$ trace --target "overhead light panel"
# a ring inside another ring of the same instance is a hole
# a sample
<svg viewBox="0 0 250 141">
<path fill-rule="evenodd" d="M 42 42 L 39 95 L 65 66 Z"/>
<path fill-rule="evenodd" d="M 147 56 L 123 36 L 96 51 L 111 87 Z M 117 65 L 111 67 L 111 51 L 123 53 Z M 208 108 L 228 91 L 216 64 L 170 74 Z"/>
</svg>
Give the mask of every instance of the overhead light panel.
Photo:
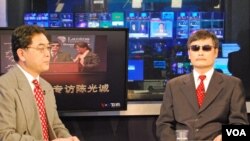
<svg viewBox="0 0 250 141">
<path fill-rule="evenodd" d="M 132 8 L 141 8 L 142 6 L 142 1 L 144 0 L 132 0 Z"/>
<path fill-rule="evenodd" d="M 61 12 L 64 6 L 64 3 L 58 3 L 56 7 L 55 12 Z"/>
<path fill-rule="evenodd" d="M 184 0 L 172 0 L 171 3 L 171 8 L 181 8 L 182 6 L 182 1 Z"/>
</svg>

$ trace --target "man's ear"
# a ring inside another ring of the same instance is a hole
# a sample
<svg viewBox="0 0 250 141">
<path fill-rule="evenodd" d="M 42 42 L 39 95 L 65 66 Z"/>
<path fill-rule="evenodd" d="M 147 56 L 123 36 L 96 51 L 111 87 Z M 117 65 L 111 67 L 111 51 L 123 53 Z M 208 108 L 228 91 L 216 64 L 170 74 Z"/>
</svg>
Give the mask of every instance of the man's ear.
<svg viewBox="0 0 250 141">
<path fill-rule="evenodd" d="M 190 53 L 188 49 L 188 58 L 190 61 Z"/>
<path fill-rule="evenodd" d="M 24 50 L 19 48 L 17 51 L 17 54 L 20 60 L 24 62 L 26 60 L 24 56 L 25 53 Z"/>
</svg>

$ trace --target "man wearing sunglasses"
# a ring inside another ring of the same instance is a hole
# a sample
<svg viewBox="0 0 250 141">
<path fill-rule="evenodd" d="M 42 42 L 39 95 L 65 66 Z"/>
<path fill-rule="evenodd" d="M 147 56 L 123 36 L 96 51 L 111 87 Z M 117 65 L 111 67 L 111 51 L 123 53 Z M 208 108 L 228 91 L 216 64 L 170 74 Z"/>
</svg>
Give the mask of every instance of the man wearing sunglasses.
<svg viewBox="0 0 250 141">
<path fill-rule="evenodd" d="M 50 43 L 51 51 L 51 57 L 50 62 L 73 62 L 72 58 L 71 57 L 70 53 L 60 50 L 62 49 L 62 45 L 61 42 L 57 41 L 53 41 Z"/>
<path fill-rule="evenodd" d="M 160 113 L 156 123 L 157 127 L 157 135 L 160 141 L 175 141 L 176 137 L 175 130 L 188 130 L 188 140 L 199 140 L 220 141 L 222 140 L 221 133 L 222 125 L 227 124 L 235 124 L 239 125 L 244 124 L 249 124 L 248 121 L 245 102 L 245 94 L 241 80 L 235 77 L 225 75 L 214 70 L 214 63 L 219 51 L 219 41 L 215 35 L 205 30 L 199 30 L 190 36 L 187 43 L 189 58 L 193 67 L 193 72 L 173 79 L 167 83 L 162 105 Z"/>
</svg>

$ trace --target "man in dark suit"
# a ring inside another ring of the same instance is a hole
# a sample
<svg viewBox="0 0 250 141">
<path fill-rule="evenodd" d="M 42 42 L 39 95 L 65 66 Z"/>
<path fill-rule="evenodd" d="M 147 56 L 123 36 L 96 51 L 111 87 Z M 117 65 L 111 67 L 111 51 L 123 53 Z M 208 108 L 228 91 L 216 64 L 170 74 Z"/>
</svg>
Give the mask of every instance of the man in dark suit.
<svg viewBox="0 0 250 141">
<path fill-rule="evenodd" d="M 167 82 L 166 88 L 159 116 L 156 123 L 157 127 L 157 135 L 160 141 L 175 141 L 176 139 L 175 130 L 183 129 L 188 130 L 188 140 L 202 140 L 221 141 L 222 139 L 221 134 L 222 124 L 249 124 L 248 121 L 246 109 L 245 98 L 243 87 L 241 80 L 235 77 L 225 75 L 215 71 L 213 65 L 218 55 L 219 41 L 215 35 L 205 30 L 200 30 L 191 35 L 187 42 L 189 58 L 193 66 L 193 72 L 173 79 Z"/>
<path fill-rule="evenodd" d="M 165 27 L 164 23 L 159 23 L 159 24 L 157 32 L 160 33 L 166 33 Z"/>
<path fill-rule="evenodd" d="M 131 22 L 130 31 L 128 32 L 133 33 L 137 33 L 138 31 L 137 32 L 137 27 L 136 23 L 133 22 L 132 24 Z"/>
<path fill-rule="evenodd" d="M 141 23 L 140 26 L 139 32 L 142 33 L 146 34 L 147 32 L 148 34 L 146 23 Z"/>
<path fill-rule="evenodd" d="M 12 34 L 12 38 L 11 40 L 13 57 L 17 64 L 5 74 L 0 77 L 0 141 L 58 141 L 62 140 L 67 141 L 80 141 L 76 136 L 71 136 L 60 119 L 56 108 L 57 108 L 54 94 L 52 86 L 45 80 L 38 75 L 43 72 L 49 70 L 50 54 L 51 49 L 44 29 L 40 27 L 24 25 L 15 29 Z M 40 86 L 37 84 L 40 83 Z"/>
<path fill-rule="evenodd" d="M 62 47 L 60 42 L 56 41 L 54 41 L 50 43 L 51 51 L 51 60 L 49 61 L 54 62 L 71 62 L 73 61 L 70 54 L 67 52 L 65 52 L 61 51 L 61 47 Z"/>
</svg>

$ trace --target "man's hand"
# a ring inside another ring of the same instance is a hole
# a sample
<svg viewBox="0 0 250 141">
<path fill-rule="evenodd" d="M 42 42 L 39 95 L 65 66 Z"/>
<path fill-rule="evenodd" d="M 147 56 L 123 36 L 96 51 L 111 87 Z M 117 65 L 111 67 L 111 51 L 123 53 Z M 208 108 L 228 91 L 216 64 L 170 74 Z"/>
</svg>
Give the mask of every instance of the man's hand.
<svg viewBox="0 0 250 141">
<path fill-rule="evenodd" d="M 219 135 L 216 137 L 215 137 L 213 141 L 222 141 L 222 135 L 221 134 Z"/>
<path fill-rule="evenodd" d="M 75 136 L 71 136 L 73 137 L 63 138 L 58 138 L 51 141 L 81 141 Z"/>
</svg>

